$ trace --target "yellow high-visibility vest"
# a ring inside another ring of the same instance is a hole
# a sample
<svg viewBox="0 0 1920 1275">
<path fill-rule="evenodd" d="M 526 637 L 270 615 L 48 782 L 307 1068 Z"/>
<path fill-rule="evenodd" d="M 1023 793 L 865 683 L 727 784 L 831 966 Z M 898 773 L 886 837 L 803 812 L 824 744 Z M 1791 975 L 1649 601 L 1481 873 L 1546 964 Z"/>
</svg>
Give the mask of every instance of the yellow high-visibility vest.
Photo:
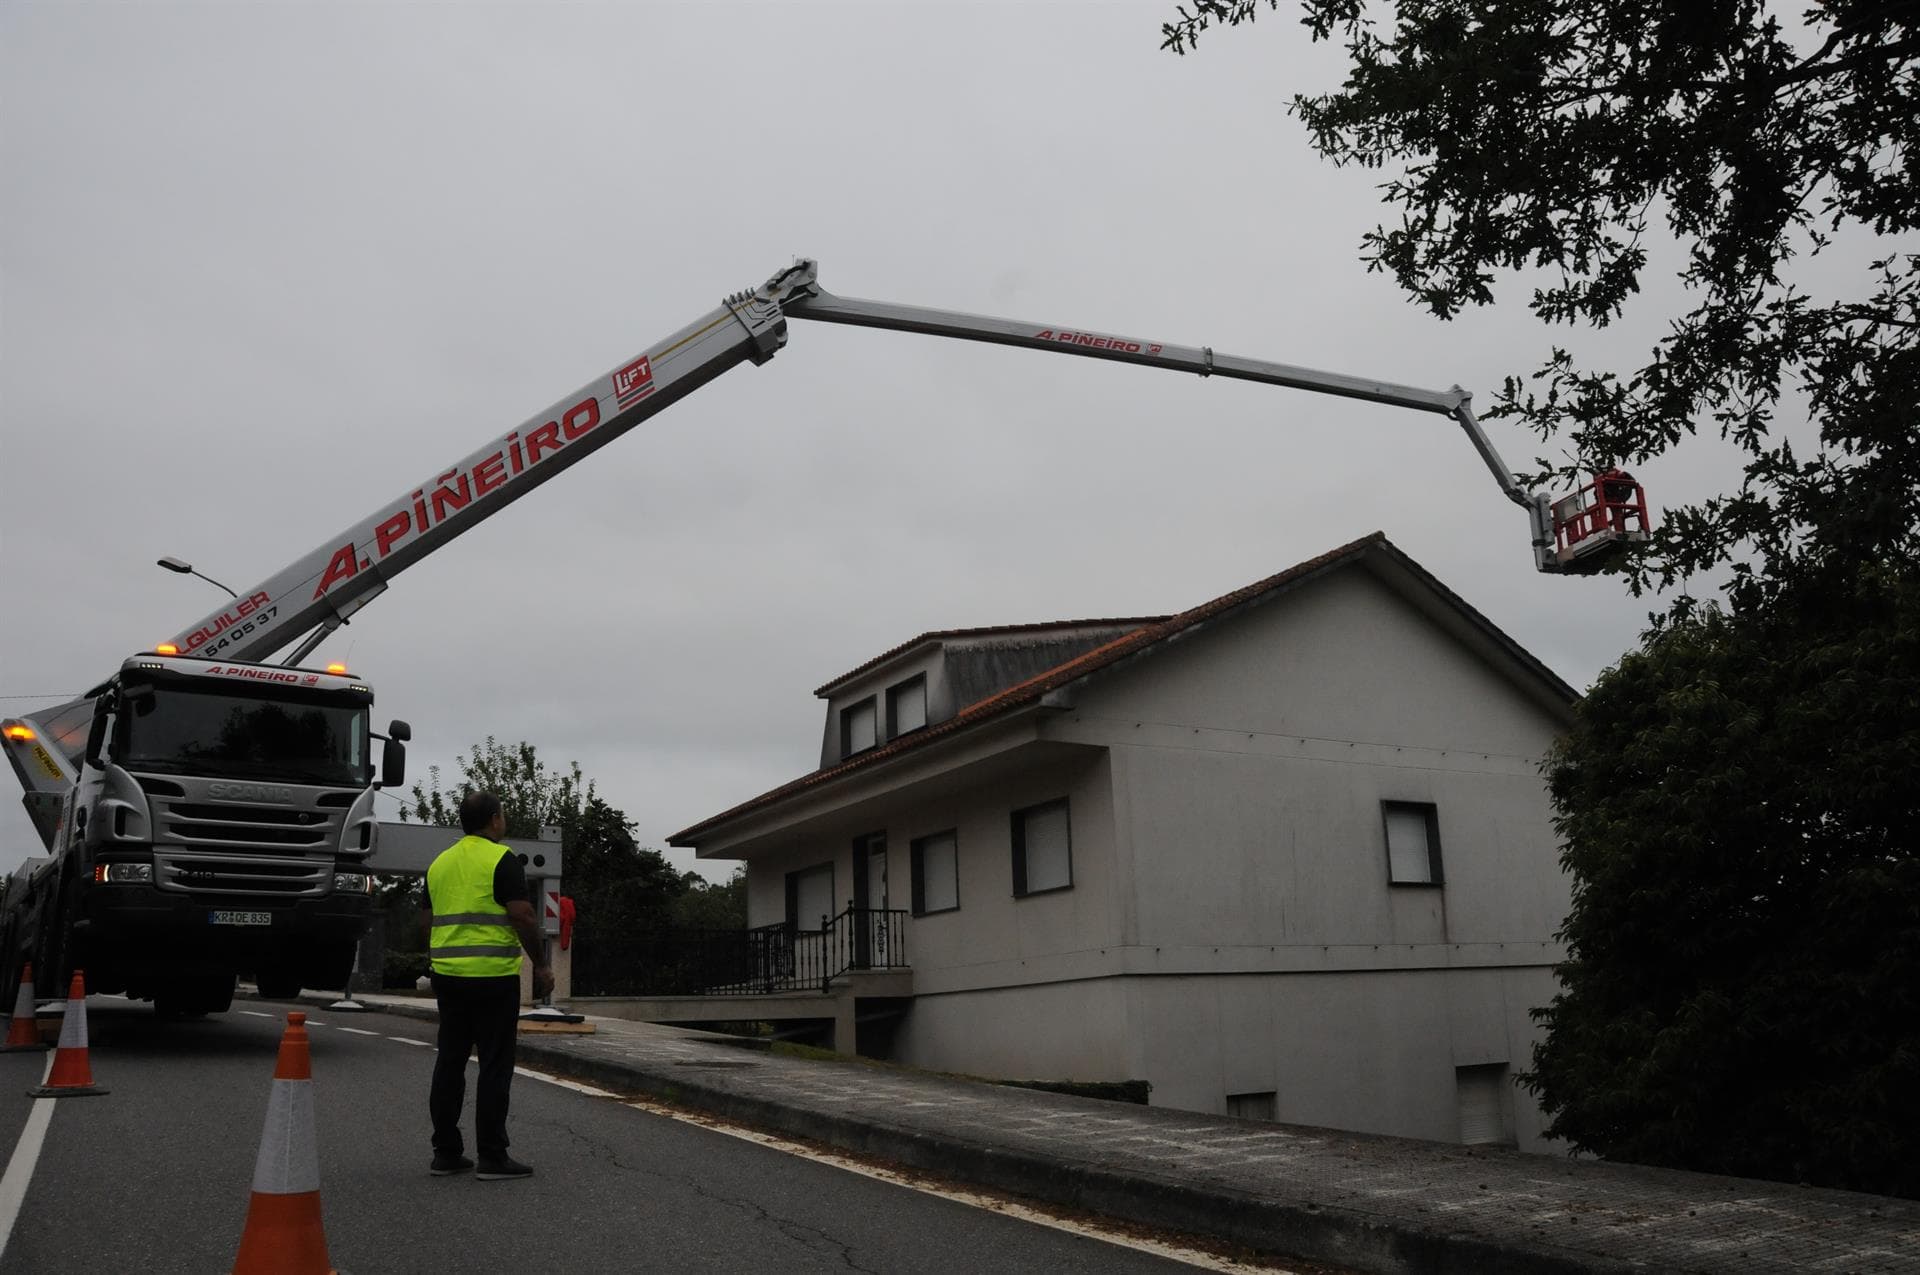
<svg viewBox="0 0 1920 1275">
<path fill-rule="evenodd" d="M 436 857 L 426 872 L 432 913 L 429 945 L 432 969 L 437 973 L 463 977 L 518 976 L 520 969 L 521 943 L 507 919 L 507 909 L 494 899 L 494 874 L 502 857 L 510 852 L 508 847 L 476 835 L 467 835 Z"/>
</svg>

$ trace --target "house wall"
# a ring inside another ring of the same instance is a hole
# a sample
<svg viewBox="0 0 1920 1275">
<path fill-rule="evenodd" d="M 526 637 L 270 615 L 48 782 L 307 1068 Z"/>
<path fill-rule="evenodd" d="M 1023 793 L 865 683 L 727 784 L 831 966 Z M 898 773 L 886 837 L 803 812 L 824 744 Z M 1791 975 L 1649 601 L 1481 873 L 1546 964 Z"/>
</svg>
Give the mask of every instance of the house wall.
<svg viewBox="0 0 1920 1275">
<path fill-rule="evenodd" d="M 979 978 L 1033 982 L 1059 977 L 1078 955 L 1112 944 L 1117 927 L 1110 772 L 1105 753 L 1081 749 L 1065 757 L 1052 750 L 989 781 L 942 797 L 890 809 L 876 804 L 871 815 L 856 814 L 798 836 L 790 848 L 756 856 L 747 863 L 749 926 L 785 920 L 785 874 L 829 861 L 834 864 L 836 907 L 844 907 L 852 892 L 852 842 L 858 836 L 879 831 L 886 834 L 890 907 L 911 907 L 911 841 L 952 828 L 957 842 L 959 909 L 914 919 L 908 938 L 917 992 L 938 989 L 945 974 L 953 985 L 967 985 Z M 1017 899 L 1013 896 L 1011 817 L 1013 811 L 1061 797 L 1068 798 L 1074 887 Z"/>
<path fill-rule="evenodd" d="M 1526 1010 L 1551 998 L 1555 987 L 1550 969 L 1521 967 L 1141 978 L 1126 980 L 1130 1077 L 1150 1080 L 1152 1104 L 1226 1115 L 1228 1094 L 1273 1093 L 1276 1120 L 1447 1142 L 1459 1140 L 1456 1068 L 1502 1063 L 1508 1068 L 1507 1119 L 1515 1143 L 1521 1150 L 1549 1151 L 1538 1106 L 1511 1078 L 1530 1066 L 1535 1030 Z"/>
<path fill-rule="evenodd" d="M 1292 598 L 1176 644 L 1175 648 L 1087 689 L 1066 727 L 1074 738 L 1109 742 L 1125 821 L 1136 914 L 1129 941 L 1153 945 L 1534 944 L 1550 939 L 1571 902 L 1538 766 L 1561 725 L 1505 678 L 1364 572 L 1349 570 L 1313 582 Z M 1437 806 L 1444 886 L 1390 886 L 1382 801 L 1428 802 Z"/>
<path fill-rule="evenodd" d="M 916 996 L 895 1037 L 894 1058 L 906 1064 L 996 1079 L 1056 1081 L 1118 1081 L 1131 1079 L 1127 989 L 1119 980 L 1056 982 L 930 994 L 920 993 L 916 967 Z"/>
<path fill-rule="evenodd" d="M 1554 935 L 1571 901 L 1538 767 L 1561 722 L 1495 669 L 1366 572 L 1344 570 L 1088 687 L 1055 735 L 1108 745 L 1120 819 L 1118 871 L 1130 880 L 1124 924 L 1132 1075 L 1154 1083 L 1154 1103 L 1224 1113 L 1227 1094 L 1274 1092 L 1278 1119 L 1449 1140 L 1458 1135 L 1454 1067 L 1500 1063 L 1524 1071 L 1538 1032 L 1526 1013 L 1553 996 Z M 1438 810 L 1442 886 L 1390 884 L 1381 802 L 1431 802 Z M 1519 1146 L 1541 1149 L 1541 1117 L 1529 1094 L 1510 1090 L 1510 1127 Z"/>
</svg>

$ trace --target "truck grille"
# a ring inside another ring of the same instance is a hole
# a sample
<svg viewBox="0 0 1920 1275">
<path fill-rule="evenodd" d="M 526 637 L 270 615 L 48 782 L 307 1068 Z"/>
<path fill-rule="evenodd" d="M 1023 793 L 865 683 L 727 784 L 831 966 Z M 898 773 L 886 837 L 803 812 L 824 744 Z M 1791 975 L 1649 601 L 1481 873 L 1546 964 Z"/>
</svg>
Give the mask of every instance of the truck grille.
<svg viewBox="0 0 1920 1275">
<path fill-rule="evenodd" d="M 238 843 L 261 846 L 304 847 L 326 844 L 332 835 L 332 818 L 319 812 L 245 806 L 177 802 L 168 804 L 169 831 L 182 843 L 203 842 Z"/>
<path fill-rule="evenodd" d="M 214 900 L 246 895 L 257 897 L 319 897 L 331 893 L 334 857 L 345 812 L 250 802 L 225 802 L 195 793 L 183 799 L 150 791 L 148 800 L 156 822 L 154 845 L 157 888 Z"/>
<path fill-rule="evenodd" d="M 177 890 L 199 895 L 266 895 L 286 897 L 313 897 L 326 893 L 331 884 L 332 863 L 259 857 L 161 851 L 156 853 L 157 886 L 164 890 Z"/>
</svg>

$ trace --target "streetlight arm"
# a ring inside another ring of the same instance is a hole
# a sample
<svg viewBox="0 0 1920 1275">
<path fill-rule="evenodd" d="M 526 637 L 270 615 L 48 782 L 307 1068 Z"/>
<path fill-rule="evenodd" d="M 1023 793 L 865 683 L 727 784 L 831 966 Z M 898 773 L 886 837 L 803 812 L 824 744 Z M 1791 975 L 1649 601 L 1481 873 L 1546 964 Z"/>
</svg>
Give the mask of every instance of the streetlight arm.
<svg viewBox="0 0 1920 1275">
<path fill-rule="evenodd" d="M 169 556 L 158 559 L 156 565 L 176 573 L 193 575 L 215 585 L 237 600 L 238 594 L 228 586 L 199 572 L 186 562 Z"/>
</svg>

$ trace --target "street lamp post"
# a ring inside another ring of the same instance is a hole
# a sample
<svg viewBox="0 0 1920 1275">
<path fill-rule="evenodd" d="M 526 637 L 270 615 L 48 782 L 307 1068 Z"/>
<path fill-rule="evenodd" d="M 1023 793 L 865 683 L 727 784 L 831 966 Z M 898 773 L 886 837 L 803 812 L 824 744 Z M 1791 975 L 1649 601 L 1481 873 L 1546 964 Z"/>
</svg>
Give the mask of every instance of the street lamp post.
<svg viewBox="0 0 1920 1275">
<path fill-rule="evenodd" d="M 228 586 L 197 571 L 188 563 L 173 557 L 163 557 L 157 560 L 157 565 L 172 572 L 193 575 L 215 585 L 237 599 L 237 593 Z"/>
</svg>

